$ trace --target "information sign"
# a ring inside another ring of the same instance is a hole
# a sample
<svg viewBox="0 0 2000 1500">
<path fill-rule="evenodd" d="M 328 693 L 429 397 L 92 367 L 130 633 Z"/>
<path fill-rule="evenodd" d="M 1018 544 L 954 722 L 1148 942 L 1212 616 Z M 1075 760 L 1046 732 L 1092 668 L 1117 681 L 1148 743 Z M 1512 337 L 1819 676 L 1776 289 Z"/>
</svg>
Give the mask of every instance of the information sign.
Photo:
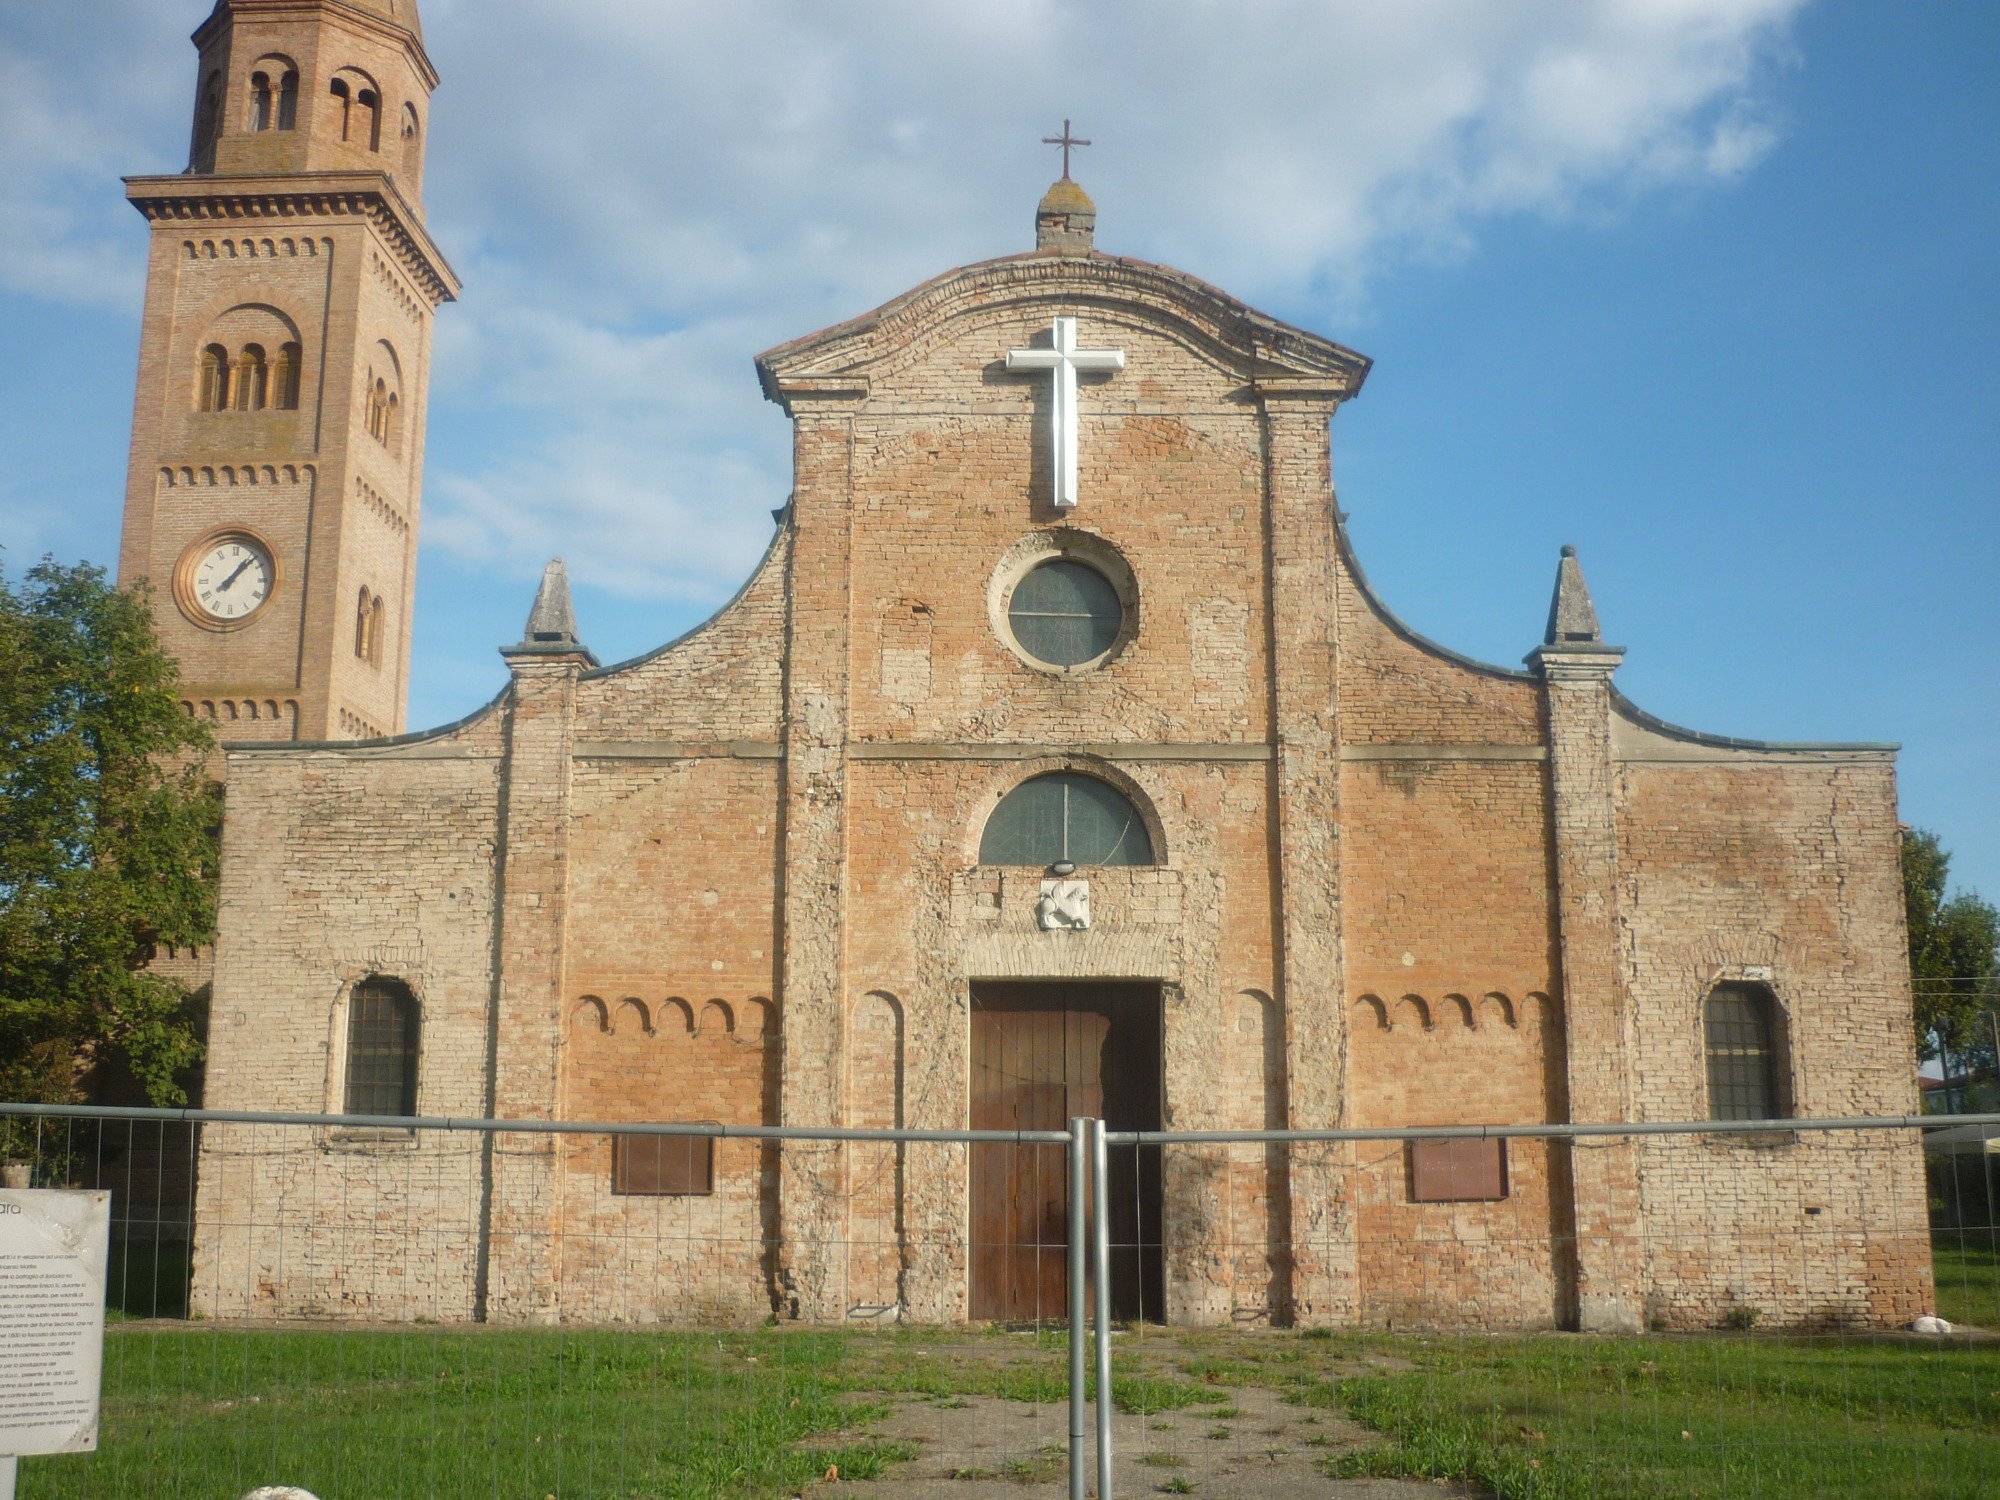
<svg viewBox="0 0 2000 1500">
<path fill-rule="evenodd" d="M 99 1423 L 109 1211 L 108 1191 L 0 1189 L 0 1455 L 34 1455 L 95 1450 Z"/>
</svg>

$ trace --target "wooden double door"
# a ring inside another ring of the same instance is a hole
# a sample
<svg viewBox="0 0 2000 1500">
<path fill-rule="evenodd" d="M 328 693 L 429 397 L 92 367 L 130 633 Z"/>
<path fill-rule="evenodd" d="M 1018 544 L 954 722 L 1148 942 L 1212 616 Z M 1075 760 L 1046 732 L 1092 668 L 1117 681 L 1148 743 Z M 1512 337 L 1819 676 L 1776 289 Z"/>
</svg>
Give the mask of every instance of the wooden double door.
<svg viewBox="0 0 2000 1500">
<path fill-rule="evenodd" d="M 1100 1116 L 1112 1130 L 1160 1129 L 1162 1093 L 1162 1006 L 1158 983 L 978 981 L 972 985 L 971 1128 L 1022 1130 L 1064 1129 L 1071 1117 Z M 1062 1321 L 1067 1315 L 1068 1181 L 1063 1146 L 980 1143 L 970 1147 L 971 1317 L 999 1321 Z M 1159 1319 L 1163 1305 L 1159 1147 L 1112 1147 L 1109 1154 L 1112 1308 L 1115 1319 Z"/>
</svg>

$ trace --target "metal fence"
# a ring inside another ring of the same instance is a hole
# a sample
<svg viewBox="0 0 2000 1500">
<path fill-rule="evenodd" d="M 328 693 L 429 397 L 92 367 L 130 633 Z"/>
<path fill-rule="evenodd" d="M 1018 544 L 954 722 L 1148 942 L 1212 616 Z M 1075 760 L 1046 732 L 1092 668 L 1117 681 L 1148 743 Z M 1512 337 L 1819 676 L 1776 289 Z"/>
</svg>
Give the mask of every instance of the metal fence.
<svg viewBox="0 0 2000 1500">
<path fill-rule="evenodd" d="M 291 1483 L 327 1500 L 856 1494 L 1299 1494 L 1444 1478 L 1505 1495 L 2000 1494 L 2000 1280 L 2000 1116 L 1320 1131 L 1124 1132 L 1086 1118 L 1052 1131 L 809 1130 L 711 1125 L 612 1125 L 0 1106 L 8 1186 L 108 1188 L 113 1213 L 102 1431 L 97 1452 L 22 1460 L 20 1495 L 220 1497 Z"/>
</svg>

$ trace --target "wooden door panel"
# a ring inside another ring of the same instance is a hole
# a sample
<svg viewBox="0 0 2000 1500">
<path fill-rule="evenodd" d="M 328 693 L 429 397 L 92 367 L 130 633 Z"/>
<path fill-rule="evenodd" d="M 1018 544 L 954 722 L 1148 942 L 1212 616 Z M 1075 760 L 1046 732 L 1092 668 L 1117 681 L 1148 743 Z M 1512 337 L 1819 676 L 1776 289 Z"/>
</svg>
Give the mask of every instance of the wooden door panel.
<svg viewBox="0 0 2000 1500">
<path fill-rule="evenodd" d="M 1157 1128 L 1159 1120 L 1158 986 L 1134 984 L 983 983 L 974 987 L 970 1124 L 976 1129 L 1059 1130 L 1079 1115 L 1105 1118 L 1115 1129 Z M 1062 1146 L 982 1143 L 970 1148 L 971 1260 L 970 1316 L 1008 1321 L 1055 1321 L 1067 1316 L 1067 1163 Z M 1115 1312 L 1121 1317 L 1151 1316 L 1158 1303 L 1158 1171 L 1139 1172 L 1129 1149 L 1112 1153 L 1110 1178 Z M 1145 1263 L 1153 1266 L 1143 1300 L 1137 1292 Z"/>
</svg>

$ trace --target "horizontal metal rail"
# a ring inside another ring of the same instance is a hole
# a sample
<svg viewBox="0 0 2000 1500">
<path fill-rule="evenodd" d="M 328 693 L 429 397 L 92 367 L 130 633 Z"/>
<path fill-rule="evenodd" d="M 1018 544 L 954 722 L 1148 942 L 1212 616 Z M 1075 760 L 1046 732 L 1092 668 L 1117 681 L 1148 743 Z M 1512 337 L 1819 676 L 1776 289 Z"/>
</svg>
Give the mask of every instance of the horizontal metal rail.
<svg viewBox="0 0 2000 1500">
<path fill-rule="evenodd" d="M 515 1120 L 451 1116 L 439 1117 L 0 1102 L 0 1117 L 207 1124 L 257 1124 L 416 1131 L 657 1136 L 770 1140 L 940 1143 L 1067 1144 L 1071 1138 L 1069 1130 L 976 1130 L 871 1128 L 827 1126 L 758 1126 L 696 1122 L 615 1122 Z M 1192 1131 L 1105 1131 L 1106 1142 L 1117 1145 L 1300 1143 L 1433 1139 L 1535 1138 L 1557 1139 L 1681 1135 L 1728 1135 L 1881 1130 L 1940 1130 L 1965 1127 L 2000 1128 L 2000 1112 L 1740 1121 L 1656 1121 Z"/>
<path fill-rule="evenodd" d="M 1936 1130 L 1972 1126 L 2000 1128 L 2000 1113 L 1727 1121 L 1556 1123 L 1501 1125 L 1380 1127 L 1313 1130 L 1107 1131 L 1107 1142 L 1119 1145 L 1145 1144 L 1324 1143 L 1354 1141 L 1511 1138 L 1563 1139 L 1642 1136 L 1771 1134 L 1904 1129 Z"/>
</svg>

